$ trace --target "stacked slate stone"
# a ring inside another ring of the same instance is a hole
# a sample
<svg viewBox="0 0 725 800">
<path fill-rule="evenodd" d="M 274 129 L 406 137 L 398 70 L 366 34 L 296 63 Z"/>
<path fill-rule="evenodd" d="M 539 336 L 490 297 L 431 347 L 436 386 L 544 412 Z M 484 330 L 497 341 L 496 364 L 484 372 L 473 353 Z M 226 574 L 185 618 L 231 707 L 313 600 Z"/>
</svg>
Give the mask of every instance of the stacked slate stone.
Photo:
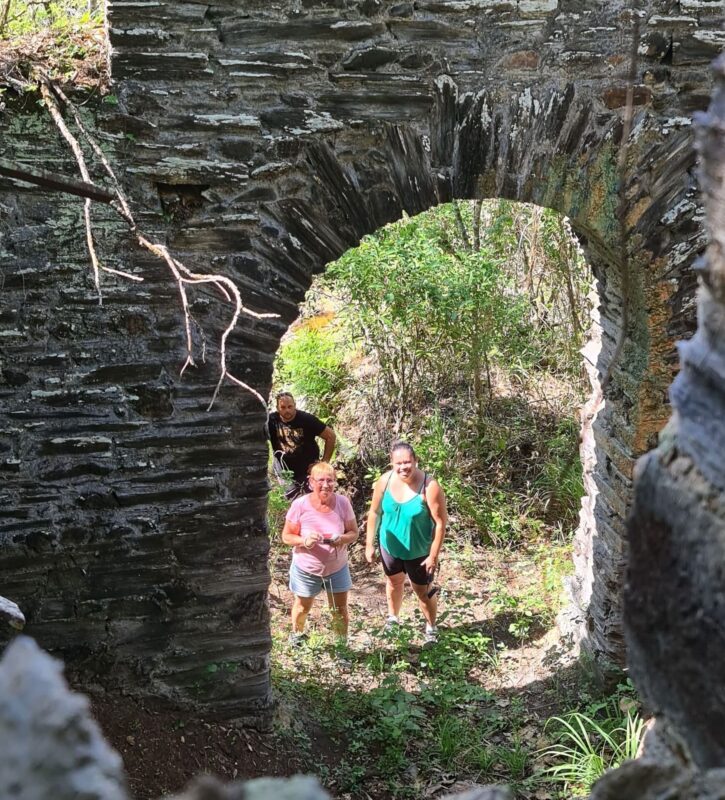
<svg viewBox="0 0 725 800">
<path fill-rule="evenodd" d="M 572 586 L 576 631 L 599 664 L 623 663 L 621 595 L 626 557 L 624 521 L 631 503 L 633 461 L 651 447 L 668 416 L 667 391 L 677 367 L 674 342 L 694 330 L 694 262 L 706 242 L 695 182 L 691 114 L 706 108 L 711 82 L 707 64 L 723 44 L 721 2 L 642 0 L 630 137 L 622 141 L 634 16 L 624 2 L 540 0 L 292 1 L 204 2 L 108 2 L 114 95 L 83 110 L 130 194 L 140 226 L 194 270 L 221 272 L 235 279 L 251 309 L 280 314 L 276 319 L 245 321 L 228 340 L 230 367 L 265 395 L 277 347 L 315 273 L 381 225 L 454 198 L 501 197 L 548 206 L 570 217 L 598 279 L 599 321 L 587 352 L 594 389 L 582 436 L 587 494 L 576 544 L 576 574 Z M 256 400 L 227 384 L 210 413 L 206 411 L 218 377 L 218 342 L 231 313 L 223 298 L 200 291 L 191 297 L 198 366 L 178 376 L 186 355 L 178 294 L 164 264 L 138 249 L 109 209 L 96 212 L 100 258 L 145 278 L 141 285 L 106 279 L 99 307 L 85 251 L 80 201 L 0 183 L 3 351 L 0 397 L 3 520 L 0 537 L 3 591 L 25 610 L 29 631 L 46 647 L 89 664 L 100 678 L 263 725 L 270 721 L 266 475 L 264 414 Z M 6 103 L 0 157 L 75 175 L 73 160 L 35 104 Z M 625 348 L 603 393 L 600 386 L 623 334 Z M 202 328 L 208 352 L 201 362 Z"/>
<path fill-rule="evenodd" d="M 721 797 L 725 780 L 725 744 L 722 733 L 725 722 L 725 696 L 723 682 L 725 659 L 725 582 L 725 456 L 723 422 L 725 390 L 725 124 L 725 56 L 715 66 L 719 84 L 708 113 L 698 117 L 698 145 L 702 161 L 700 176 L 710 240 L 706 255 L 700 264 L 699 323 L 695 337 L 679 348 L 683 367 L 672 389 L 673 416 L 657 449 L 638 463 L 634 510 L 628 524 L 630 547 L 626 602 L 626 622 L 630 670 L 647 704 L 660 717 L 674 747 L 672 757 L 666 764 L 631 765 L 626 773 L 604 781 L 592 797 L 601 800 L 635 796 L 644 800 L 664 796 L 679 799 Z M 643 791 L 626 795 L 619 792 L 629 779 Z"/>
</svg>

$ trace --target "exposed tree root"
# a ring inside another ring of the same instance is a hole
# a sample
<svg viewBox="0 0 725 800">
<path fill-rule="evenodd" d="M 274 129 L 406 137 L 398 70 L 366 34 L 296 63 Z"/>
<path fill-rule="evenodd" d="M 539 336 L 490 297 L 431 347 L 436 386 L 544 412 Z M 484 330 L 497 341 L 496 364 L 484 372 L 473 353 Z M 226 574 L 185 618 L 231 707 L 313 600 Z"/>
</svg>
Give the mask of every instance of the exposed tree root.
<svg viewBox="0 0 725 800">
<path fill-rule="evenodd" d="M 100 147 L 84 125 L 76 107 L 45 71 L 37 70 L 36 80 L 50 116 L 74 155 L 83 183 L 73 182 L 74 194 L 84 194 L 82 187 L 97 188 L 90 173 L 84 152 L 78 140 L 67 124 L 61 112 L 61 104 L 71 116 L 76 127 L 104 168 L 113 187 L 110 193 L 103 191 L 104 197 L 97 193 L 93 199 L 105 201 L 124 219 L 139 245 L 165 262 L 177 286 L 184 319 L 186 358 L 180 372 L 182 376 L 188 366 L 195 366 L 192 323 L 198 327 L 202 337 L 201 362 L 205 361 L 206 349 L 206 338 L 203 330 L 191 314 L 187 290 L 189 286 L 210 284 L 218 290 L 224 301 L 232 305 L 231 318 L 220 339 L 220 375 L 207 410 L 212 408 L 225 379 L 251 393 L 266 408 L 266 401 L 259 392 L 231 373 L 227 364 L 227 340 L 238 324 L 242 315 L 257 319 L 276 318 L 279 314 L 255 312 L 245 306 L 237 285 L 229 277 L 219 274 L 206 274 L 194 272 L 173 256 L 165 245 L 151 240 L 138 229 L 130 205 L 110 164 Z M 92 197 L 85 196 L 84 215 L 87 246 L 93 270 L 94 283 L 100 304 L 102 300 L 100 273 L 105 272 L 138 282 L 144 277 L 103 265 L 99 260 L 94 241 L 91 214 Z M 68 191 L 60 185 L 59 190 Z"/>
</svg>

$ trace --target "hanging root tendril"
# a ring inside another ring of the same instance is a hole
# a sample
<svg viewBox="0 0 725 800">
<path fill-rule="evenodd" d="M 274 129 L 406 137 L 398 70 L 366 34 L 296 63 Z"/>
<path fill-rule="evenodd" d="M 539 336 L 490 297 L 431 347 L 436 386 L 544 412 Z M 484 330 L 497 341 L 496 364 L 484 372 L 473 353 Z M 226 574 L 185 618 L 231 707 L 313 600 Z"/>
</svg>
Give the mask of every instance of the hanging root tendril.
<svg viewBox="0 0 725 800">
<path fill-rule="evenodd" d="M 201 340 L 201 362 L 206 360 L 206 337 L 202 327 L 192 315 L 187 291 L 188 287 L 210 284 L 232 308 L 231 318 L 220 339 L 219 377 L 207 410 L 211 410 L 225 380 L 237 385 L 255 397 L 266 410 L 266 402 L 260 393 L 230 372 L 227 365 L 227 342 L 242 316 L 258 319 L 277 318 L 277 313 L 259 313 L 245 307 L 238 287 L 229 277 L 219 274 L 207 274 L 194 272 L 173 256 L 165 245 L 150 240 L 139 231 L 127 199 L 111 165 L 100 147 L 84 125 L 76 107 L 63 92 L 46 74 L 41 73 L 38 80 L 41 93 L 51 117 L 73 154 L 83 181 L 87 185 L 95 187 L 81 145 L 66 123 L 61 112 L 61 104 L 71 116 L 76 127 L 104 169 L 112 185 L 112 199 L 106 202 L 125 221 L 139 246 L 150 252 L 166 264 L 176 284 L 183 314 L 186 356 L 180 371 L 181 377 L 189 366 L 196 366 L 192 325 L 198 330 Z M 84 219 L 87 247 L 93 271 L 93 278 L 99 304 L 103 298 L 99 273 L 104 272 L 136 282 L 142 282 L 144 277 L 103 265 L 99 261 L 94 241 L 91 214 L 91 197 L 86 197 L 84 204 Z"/>
</svg>

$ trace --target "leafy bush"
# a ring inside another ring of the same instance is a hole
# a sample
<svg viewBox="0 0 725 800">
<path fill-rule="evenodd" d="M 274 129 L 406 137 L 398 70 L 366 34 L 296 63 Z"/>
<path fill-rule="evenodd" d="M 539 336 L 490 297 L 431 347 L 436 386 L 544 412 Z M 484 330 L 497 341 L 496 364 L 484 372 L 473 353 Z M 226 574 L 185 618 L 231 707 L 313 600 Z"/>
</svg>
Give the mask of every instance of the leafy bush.
<svg viewBox="0 0 725 800">
<path fill-rule="evenodd" d="M 298 398 L 304 398 L 307 409 L 326 420 L 335 415 L 340 403 L 340 396 L 348 380 L 348 375 L 343 348 L 339 345 L 339 336 L 327 318 L 323 318 L 324 324 L 320 325 L 318 318 L 311 318 L 295 328 L 292 335 L 284 339 L 276 359 L 274 383 L 277 388 L 289 390 Z"/>
<path fill-rule="evenodd" d="M 551 507 L 551 511 L 563 516 L 575 514 L 578 510 L 584 491 L 582 467 L 578 451 L 579 432 L 576 419 L 562 419 L 553 436 L 546 440 L 540 471 L 531 484 L 533 489 L 539 492 L 544 502 Z"/>
<path fill-rule="evenodd" d="M 32 2 L 28 0 L 3 0 L 0 4 L 0 40 L 3 44 L 6 66 L 15 80 L 31 89 L 37 85 L 39 69 L 54 81 L 103 90 L 108 80 L 107 36 L 104 28 L 105 4 L 99 0 L 57 0 L 53 2 Z"/>
<path fill-rule="evenodd" d="M 341 297 L 340 314 L 352 335 L 377 362 L 378 380 L 373 388 L 380 413 L 398 433 L 430 392 L 436 394 L 462 380 L 472 383 L 476 407 L 480 415 L 491 391 L 490 370 L 492 360 L 513 358 L 518 343 L 529 340 L 525 300 L 516 294 L 503 260 L 489 247 L 463 249 L 455 247 L 451 206 L 442 206 L 422 215 L 385 227 L 329 266 L 323 280 L 325 288 Z"/>
<path fill-rule="evenodd" d="M 7 0 L 0 8 L 3 15 L 0 19 L 0 37 L 10 39 L 50 30 L 56 37 L 63 37 L 103 25 L 105 8 L 104 3 L 99 0 L 59 0 L 53 2 L 34 2 L 27 0 Z"/>
<path fill-rule="evenodd" d="M 480 437 L 476 425 L 466 425 L 461 413 L 443 416 L 437 409 L 424 419 L 418 430 L 410 431 L 410 437 L 421 460 L 422 467 L 436 476 L 445 490 L 453 529 L 458 535 L 469 529 L 477 531 L 476 538 L 503 548 L 515 545 L 528 538 L 540 538 L 547 519 L 566 526 L 574 522 L 583 492 L 582 466 L 578 455 L 578 432 L 575 421 L 564 418 L 554 429 L 536 428 L 536 417 L 511 412 L 504 407 L 500 416 L 493 417 L 493 409 L 486 414 Z"/>
<path fill-rule="evenodd" d="M 267 526 L 271 539 L 278 537 L 284 525 L 286 514 L 289 508 L 289 501 L 285 498 L 283 486 L 273 484 L 268 495 L 267 518 Z"/>
</svg>

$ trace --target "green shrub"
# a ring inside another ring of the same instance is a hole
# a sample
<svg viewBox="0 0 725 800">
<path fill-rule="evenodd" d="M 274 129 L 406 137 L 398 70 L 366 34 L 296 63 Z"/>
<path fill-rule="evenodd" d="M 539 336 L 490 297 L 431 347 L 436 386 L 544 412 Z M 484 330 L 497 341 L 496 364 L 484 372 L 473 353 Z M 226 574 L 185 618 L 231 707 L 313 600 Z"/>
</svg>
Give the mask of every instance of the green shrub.
<svg viewBox="0 0 725 800">
<path fill-rule="evenodd" d="M 577 419 L 562 419 L 553 436 L 545 441 L 540 473 L 532 481 L 532 488 L 540 494 L 544 502 L 550 507 L 549 511 L 553 515 L 573 515 L 579 510 L 581 498 L 584 494 L 583 473 L 578 447 L 579 431 Z"/>
<path fill-rule="evenodd" d="M 39 32 L 50 31 L 57 37 L 68 36 L 101 26 L 104 21 L 104 3 L 97 0 L 56 0 L 56 2 L 30 2 L 26 0 L 10 0 L 0 6 L 6 14 L 6 19 L 0 19 L 0 37 L 11 39 Z"/>
<path fill-rule="evenodd" d="M 3 0 L 0 4 L 0 41 L 6 42 L 8 63 L 13 62 L 15 78 L 25 83 L 28 90 L 36 88 L 40 75 L 46 75 L 59 84 L 71 84 L 75 87 L 91 87 L 103 91 L 108 79 L 107 36 L 104 25 L 105 4 L 99 0 L 57 0 L 53 2 L 31 2 L 27 0 Z"/>
<path fill-rule="evenodd" d="M 441 206 L 411 219 L 407 217 L 363 239 L 360 245 L 329 266 L 323 280 L 327 290 L 341 296 L 340 315 L 354 338 L 363 343 L 379 367 L 377 385 L 371 388 L 377 395 L 379 412 L 394 426 L 404 427 L 429 392 L 447 391 L 458 381 L 470 382 L 479 418 L 491 393 L 490 372 L 492 363 L 514 357 L 517 348 L 531 339 L 525 299 L 516 293 L 504 259 L 484 237 L 477 249 L 456 242 L 456 224 L 452 206 Z"/>
<path fill-rule="evenodd" d="M 274 385 L 278 390 L 285 389 L 290 391 L 298 398 L 304 398 L 306 409 L 326 420 L 334 416 L 341 402 L 340 396 L 348 380 L 348 372 L 345 361 L 344 349 L 341 345 L 339 336 L 331 324 L 317 325 L 309 319 L 297 327 L 282 342 L 275 365 Z"/>
</svg>

